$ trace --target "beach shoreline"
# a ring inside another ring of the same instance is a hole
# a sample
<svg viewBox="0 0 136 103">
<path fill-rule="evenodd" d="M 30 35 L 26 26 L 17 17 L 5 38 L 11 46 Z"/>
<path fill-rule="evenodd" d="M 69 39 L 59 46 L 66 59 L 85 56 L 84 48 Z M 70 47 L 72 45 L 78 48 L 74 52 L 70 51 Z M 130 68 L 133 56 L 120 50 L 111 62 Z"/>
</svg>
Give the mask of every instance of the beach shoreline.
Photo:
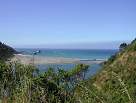
<svg viewBox="0 0 136 103">
<path fill-rule="evenodd" d="M 33 55 L 28 55 L 18 54 L 14 54 L 14 57 L 10 60 L 13 62 L 17 61 L 18 62 L 22 63 L 23 64 L 71 64 L 69 63 L 76 64 L 81 64 L 79 63 L 88 64 L 99 64 L 104 62 L 105 61 L 107 60 L 101 59 L 96 59 L 92 60 L 86 59 L 72 58 L 57 57 L 51 57 L 43 56 L 39 56 L 35 55 L 33 58 Z"/>
</svg>

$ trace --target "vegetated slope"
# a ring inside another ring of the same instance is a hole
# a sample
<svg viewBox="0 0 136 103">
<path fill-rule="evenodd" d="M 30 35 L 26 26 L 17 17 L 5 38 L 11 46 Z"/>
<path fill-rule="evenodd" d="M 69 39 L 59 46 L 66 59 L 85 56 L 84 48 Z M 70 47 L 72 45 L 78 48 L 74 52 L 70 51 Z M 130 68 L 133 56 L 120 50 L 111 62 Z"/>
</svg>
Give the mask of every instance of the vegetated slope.
<svg viewBox="0 0 136 103">
<path fill-rule="evenodd" d="M 134 41 L 121 51 L 114 56 L 111 57 L 108 61 L 103 64 L 103 66 L 102 70 L 93 77 L 93 78 L 79 86 L 78 90 L 77 88 L 77 92 L 76 96 L 78 100 L 83 102 L 84 103 L 124 103 L 136 103 L 136 38 Z"/>
<path fill-rule="evenodd" d="M 6 60 L 12 56 L 13 56 L 14 53 L 17 53 L 16 50 L 15 50 L 11 47 L 5 44 L 0 42 L 0 60 Z"/>
</svg>

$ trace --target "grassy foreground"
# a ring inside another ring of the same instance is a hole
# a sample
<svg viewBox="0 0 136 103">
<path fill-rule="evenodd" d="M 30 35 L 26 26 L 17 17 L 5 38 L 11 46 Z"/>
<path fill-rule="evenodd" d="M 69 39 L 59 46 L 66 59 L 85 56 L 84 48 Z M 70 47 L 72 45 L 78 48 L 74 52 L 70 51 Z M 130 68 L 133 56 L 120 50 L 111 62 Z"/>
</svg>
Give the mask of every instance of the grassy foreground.
<svg viewBox="0 0 136 103">
<path fill-rule="evenodd" d="M 75 97 L 82 103 L 136 103 L 136 40 L 134 40 L 134 41 L 118 53 L 110 58 L 108 61 L 103 64 L 103 66 L 102 70 L 89 80 L 85 82 L 77 88 Z"/>
<path fill-rule="evenodd" d="M 80 64 L 76 66 L 76 67 L 69 71 L 65 71 L 62 69 L 58 69 L 57 73 L 53 68 L 49 68 L 45 73 L 41 74 L 38 73 L 38 69 L 30 65 L 23 65 L 19 63 L 0 63 L 0 99 L 2 103 L 74 103 L 75 101 L 74 92 L 75 94 L 75 89 L 78 83 L 84 79 L 85 74 L 84 74 L 88 67 L 88 65 Z"/>
<path fill-rule="evenodd" d="M 103 67 L 102 67 L 101 71 L 88 80 L 84 80 L 85 74 L 88 68 L 88 65 L 80 64 L 76 66 L 76 67 L 69 71 L 65 71 L 61 68 L 58 68 L 57 73 L 53 68 L 49 68 L 45 73 L 41 74 L 39 74 L 38 69 L 30 65 L 24 65 L 16 62 L 12 63 L 10 63 L 0 62 L 0 102 L 3 103 L 136 103 L 136 48 L 136 40 L 135 40 L 130 44 L 124 48 L 121 48 L 121 51 L 115 55 L 110 58 L 107 62 L 103 63 Z"/>
</svg>

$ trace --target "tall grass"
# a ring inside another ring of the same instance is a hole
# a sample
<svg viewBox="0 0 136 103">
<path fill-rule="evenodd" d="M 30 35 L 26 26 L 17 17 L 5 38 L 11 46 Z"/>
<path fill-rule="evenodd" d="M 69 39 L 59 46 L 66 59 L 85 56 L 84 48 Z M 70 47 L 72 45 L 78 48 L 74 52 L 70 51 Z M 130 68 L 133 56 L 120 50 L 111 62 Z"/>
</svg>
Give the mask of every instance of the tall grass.
<svg viewBox="0 0 136 103">
<path fill-rule="evenodd" d="M 85 70 L 87 70 L 88 66 L 86 65 L 81 64 L 76 66 L 76 67 L 69 71 L 65 71 L 62 69 L 58 69 L 58 72 L 55 72 L 53 68 L 49 68 L 45 73 L 41 74 L 38 73 L 36 68 L 34 66 L 28 65 L 23 65 L 19 63 L 15 62 L 16 63 L 0 63 L 0 99 L 2 102 L 3 103 L 74 103 L 75 99 L 74 94 L 74 90 L 77 84 L 77 82 L 79 82 L 84 79 L 82 78 L 85 76 L 81 76 L 84 74 Z"/>
</svg>

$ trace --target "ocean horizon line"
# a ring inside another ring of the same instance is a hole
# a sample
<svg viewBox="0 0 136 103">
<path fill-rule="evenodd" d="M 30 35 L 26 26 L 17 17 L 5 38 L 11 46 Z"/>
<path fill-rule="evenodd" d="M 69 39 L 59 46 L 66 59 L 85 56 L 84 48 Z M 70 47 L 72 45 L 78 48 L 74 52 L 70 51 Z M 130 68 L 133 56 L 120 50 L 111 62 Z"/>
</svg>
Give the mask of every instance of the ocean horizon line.
<svg viewBox="0 0 136 103">
<path fill-rule="evenodd" d="M 110 49 L 106 48 L 101 49 L 103 48 L 48 48 L 44 47 L 46 48 L 42 47 L 44 48 L 40 47 L 41 48 L 35 47 L 27 47 L 29 48 L 25 47 L 27 48 L 19 47 L 15 48 L 17 47 L 13 48 L 16 49 L 35 49 L 33 50 L 37 49 L 40 50 L 38 49 L 47 50 L 119 50 L 119 48 L 112 48 L 114 49 L 108 48 Z"/>
</svg>

